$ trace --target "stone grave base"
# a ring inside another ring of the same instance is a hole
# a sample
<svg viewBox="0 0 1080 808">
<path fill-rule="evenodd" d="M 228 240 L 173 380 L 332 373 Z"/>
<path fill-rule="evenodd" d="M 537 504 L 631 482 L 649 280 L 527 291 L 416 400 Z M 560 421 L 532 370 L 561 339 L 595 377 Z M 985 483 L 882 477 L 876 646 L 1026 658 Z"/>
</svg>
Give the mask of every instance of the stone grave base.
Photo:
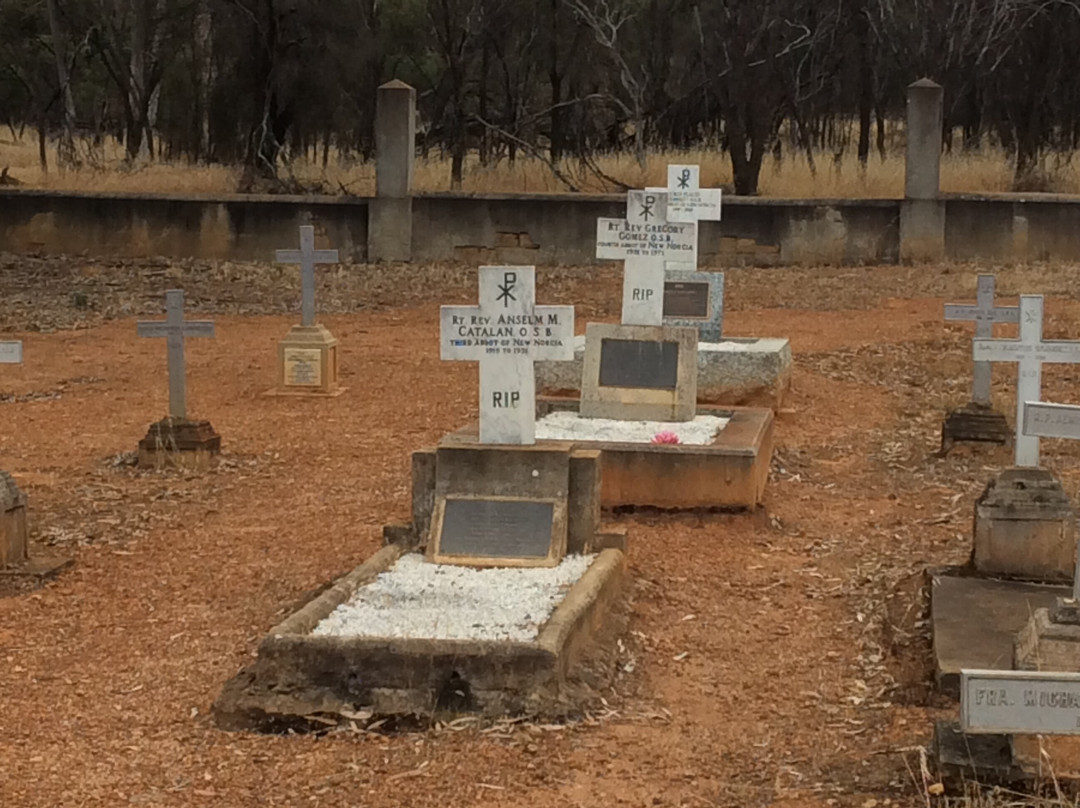
<svg viewBox="0 0 1080 808">
<path fill-rule="evenodd" d="M 948 453 L 956 442 L 986 442 L 1005 445 L 1011 442 L 1013 435 L 1005 416 L 991 408 L 970 403 L 961 409 L 950 411 L 942 425 L 941 447 L 939 453 L 942 457 Z"/>
<path fill-rule="evenodd" d="M 973 565 L 981 574 L 1046 582 L 1072 581 L 1076 548 L 1076 516 L 1061 483 L 1048 470 L 1036 468 L 1008 468 L 990 482 L 975 504 Z"/>
<path fill-rule="evenodd" d="M 72 558 L 51 556 L 33 556 L 21 562 L 4 567 L 0 567 L 0 578 L 34 578 L 42 580 L 46 580 L 54 577 L 73 564 Z"/>
<path fill-rule="evenodd" d="M 781 407 L 790 390 L 792 369 L 792 357 L 789 339 L 784 338 L 726 338 L 720 343 L 698 343 L 698 367 L 697 400 L 703 403 L 733 406 L 767 407 L 776 410 Z M 575 352 L 573 361 L 542 361 L 536 363 L 536 387 L 539 393 L 555 396 L 578 396 L 580 392 L 585 350 L 585 338 L 583 334 L 574 339 Z"/>
<path fill-rule="evenodd" d="M 1080 777 L 1080 737 L 1069 736 L 984 734 L 970 735 L 963 733 L 958 722 L 940 721 L 935 724 L 932 753 L 942 779 L 951 784 L 978 782 L 985 785 L 1003 785 L 1024 788 L 1056 782 L 1071 781 L 1074 788 Z"/>
<path fill-rule="evenodd" d="M 313 629 L 358 590 L 395 565 L 410 548 L 392 543 L 337 581 L 269 632 L 260 644 L 257 660 L 228 682 L 213 707 L 216 718 L 222 728 L 272 731 L 313 728 L 370 715 L 434 717 L 461 712 L 495 716 L 524 714 L 555 717 L 574 713 L 592 700 L 613 674 L 614 639 L 622 632 L 626 619 L 624 590 L 628 583 L 625 554 L 617 549 L 602 550 L 562 598 L 532 641 L 462 640 L 314 635 Z"/>
<path fill-rule="evenodd" d="M 278 345 L 277 386 L 263 394 L 272 396 L 331 397 L 340 395 L 346 391 L 338 386 L 338 367 L 337 340 L 325 326 L 317 324 L 312 326 L 294 325 L 287 336 Z"/>
<path fill-rule="evenodd" d="M 173 419 L 168 417 L 151 425 L 146 435 L 138 444 L 138 466 L 159 469 L 172 467 L 199 470 L 208 469 L 220 450 L 221 439 L 208 420 Z"/>
<path fill-rule="evenodd" d="M 774 415 L 770 409 L 709 407 L 698 406 L 698 415 L 709 415 L 727 419 L 726 425 L 709 445 L 632 443 L 595 441 L 540 441 L 539 445 L 565 443 L 579 449 L 601 450 L 601 503 L 603 507 L 646 506 L 674 509 L 715 507 L 733 509 L 754 508 L 762 499 L 772 456 Z M 538 397 L 537 415 L 540 419 L 554 410 L 577 411 L 577 399 Z M 474 423 L 444 437 L 441 446 L 476 443 L 478 426 Z"/>
<path fill-rule="evenodd" d="M 1014 670 L 1014 646 L 1018 635 L 1038 608 L 1053 608 L 1057 598 L 1071 595 L 1071 588 L 964 576 L 957 574 L 933 574 L 931 580 L 931 615 L 935 676 L 938 687 L 944 694 L 959 699 L 960 671 L 964 669 Z"/>
</svg>

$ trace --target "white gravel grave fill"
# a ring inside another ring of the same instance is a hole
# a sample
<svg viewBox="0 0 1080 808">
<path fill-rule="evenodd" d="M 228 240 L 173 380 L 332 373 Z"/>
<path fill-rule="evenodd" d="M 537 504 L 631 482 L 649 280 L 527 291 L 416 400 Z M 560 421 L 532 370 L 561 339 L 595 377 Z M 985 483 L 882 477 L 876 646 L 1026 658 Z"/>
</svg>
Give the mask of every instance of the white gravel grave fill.
<svg viewBox="0 0 1080 808">
<path fill-rule="evenodd" d="M 350 600 L 337 608 L 313 629 L 312 634 L 325 636 L 418 639 L 437 639 L 533 641 L 571 585 L 581 578 L 596 556 L 567 555 L 558 566 L 551 568 L 478 568 L 429 563 L 420 554 L 412 553 L 401 557 L 392 568 L 378 575 L 374 581 L 358 589 Z"/>
<path fill-rule="evenodd" d="M 699 415 L 689 422 L 627 421 L 599 418 L 583 418 L 575 411 L 554 411 L 538 420 L 536 424 L 536 438 L 544 440 L 588 440 L 650 444 L 654 436 L 661 432 L 674 432 L 682 445 L 710 445 L 730 419 L 717 416 Z"/>
</svg>

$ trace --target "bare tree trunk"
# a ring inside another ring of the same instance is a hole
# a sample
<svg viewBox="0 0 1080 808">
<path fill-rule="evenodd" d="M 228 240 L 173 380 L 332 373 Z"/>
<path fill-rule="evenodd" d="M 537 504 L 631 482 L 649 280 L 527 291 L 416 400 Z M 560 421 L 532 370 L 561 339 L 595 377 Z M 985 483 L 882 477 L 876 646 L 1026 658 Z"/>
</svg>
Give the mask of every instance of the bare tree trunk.
<svg viewBox="0 0 1080 808">
<path fill-rule="evenodd" d="M 212 38 L 212 20 L 208 0 L 199 0 L 195 18 L 195 46 L 197 79 L 196 94 L 196 122 L 198 129 L 195 153 L 196 159 L 208 159 L 212 152 L 211 129 L 211 96 L 214 77 Z"/>
<path fill-rule="evenodd" d="M 56 0 L 47 0 L 47 9 L 56 65 L 62 109 L 63 122 L 58 151 L 58 164 L 61 170 L 77 167 L 78 163 L 74 143 L 75 122 L 76 114 L 67 65 L 67 53 L 66 40 Z"/>
</svg>

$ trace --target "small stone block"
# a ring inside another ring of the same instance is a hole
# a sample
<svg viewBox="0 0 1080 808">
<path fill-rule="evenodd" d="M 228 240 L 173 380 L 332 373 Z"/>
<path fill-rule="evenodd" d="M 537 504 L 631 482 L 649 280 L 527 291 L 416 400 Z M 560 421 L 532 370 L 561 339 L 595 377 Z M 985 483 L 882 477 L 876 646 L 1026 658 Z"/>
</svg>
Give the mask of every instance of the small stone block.
<svg viewBox="0 0 1080 808">
<path fill-rule="evenodd" d="M 969 402 L 964 408 L 949 412 L 942 426 L 941 455 L 946 454 L 956 442 L 985 442 L 1006 445 L 1012 440 L 1012 432 L 1004 415 L 990 408 Z"/>
<path fill-rule="evenodd" d="M 306 326 L 296 325 L 278 345 L 278 385 L 281 390 L 294 394 L 334 395 L 339 393 L 337 341 L 323 325 Z"/>
<path fill-rule="evenodd" d="M 1075 625 L 1080 626 L 1080 602 L 1071 598 L 1058 598 L 1053 608 L 1050 612 L 1050 618 L 1053 623 Z"/>
<path fill-rule="evenodd" d="M 620 420 L 687 421 L 694 419 L 697 397 L 697 359 L 698 337 L 696 328 L 651 326 L 628 326 L 592 323 L 587 325 L 580 414 L 587 418 L 611 418 Z"/>
<path fill-rule="evenodd" d="M 26 513 L 27 501 L 25 493 L 21 491 L 9 473 L 0 470 L 0 568 L 12 567 L 25 564 L 28 558 L 27 523 Z"/>
<path fill-rule="evenodd" d="M 167 417 L 151 425 L 146 435 L 138 444 L 138 466 L 159 469 L 171 467 L 206 470 L 220 451 L 221 439 L 208 420 L 175 419 Z"/>
<path fill-rule="evenodd" d="M 1010 735 L 968 735 L 963 733 L 958 723 L 954 721 L 935 721 L 932 750 L 940 776 L 951 782 L 964 783 L 976 782 L 991 783 L 1010 783 L 1023 779 L 1021 774 L 1013 765 Z"/>
<path fill-rule="evenodd" d="M 1045 469 L 1027 468 L 1011 468 L 1002 472 L 996 480 L 992 480 L 975 504 L 974 563 L 976 570 L 985 574 L 1048 582 L 1071 581 L 1073 574 L 1076 543 L 1076 516 L 1059 481 Z"/>
<path fill-rule="evenodd" d="M 575 449 L 570 455 L 570 476 L 569 485 L 567 554 L 581 554 L 595 551 L 594 543 L 601 523 L 601 451 L 593 449 Z"/>
</svg>

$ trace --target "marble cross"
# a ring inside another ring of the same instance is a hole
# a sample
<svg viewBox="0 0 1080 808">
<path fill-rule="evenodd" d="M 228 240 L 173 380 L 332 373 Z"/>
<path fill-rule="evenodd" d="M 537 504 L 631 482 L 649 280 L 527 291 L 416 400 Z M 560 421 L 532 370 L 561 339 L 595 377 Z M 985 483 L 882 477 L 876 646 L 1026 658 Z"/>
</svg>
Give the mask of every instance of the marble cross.
<svg viewBox="0 0 1080 808">
<path fill-rule="evenodd" d="M 138 321 L 137 326 L 137 333 L 139 337 L 156 338 L 163 337 L 167 339 L 168 372 L 169 378 L 169 416 L 175 419 L 186 419 L 186 384 L 184 342 L 185 337 L 214 337 L 214 325 L 212 321 L 184 321 L 184 290 L 167 290 L 166 295 L 166 321 Z"/>
<path fill-rule="evenodd" d="M 1019 309 L 1015 306 L 995 306 L 995 276 L 987 274 L 979 274 L 977 281 L 976 305 L 958 304 L 945 304 L 945 321 L 975 322 L 975 339 L 991 339 L 993 335 L 993 327 L 995 323 L 1019 323 Z M 972 402 L 983 407 L 991 407 L 991 362 L 974 362 L 973 377 Z"/>
<path fill-rule="evenodd" d="M 1025 402 L 1038 402 L 1041 397 L 1041 367 L 1043 363 L 1057 363 L 1080 364 L 1080 341 L 1043 341 L 1042 336 L 1043 310 L 1043 295 L 1021 295 L 1019 313 L 1020 332 L 1018 339 L 976 339 L 973 343 L 973 359 L 977 362 L 1018 362 L 1015 465 L 1022 467 L 1037 467 L 1039 462 L 1039 440 L 1037 436 L 1025 434 L 1023 429 Z"/>
<path fill-rule="evenodd" d="M 12 340 L 10 341 L 0 341 L 0 364 L 21 364 L 23 360 L 23 343 L 19 340 Z"/>
<path fill-rule="evenodd" d="M 666 191 L 668 196 L 666 210 L 667 220 L 671 222 L 690 223 L 695 224 L 695 240 L 692 261 L 684 263 L 668 262 L 668 269 L 680 271 L 692 271 L 696 269 L 698 261 L 696 227 L 699 221 L 721 221 L 722 190 L 718 188 L 700 189 L 700 167 L 696 165 L 685 165 L 673 164 L 668 166 L 667 186 L 663 189 L 649 188 L 648 191 Z"/>
<path fill-rule="evenodd" d="M 442 306 L 440 314 L 440 355 L 443 360 L 479 361 L 480 367 L 480 408 L 479 439 L 482 444 L 535 444 L 535 378 L 533 362 L 537 360 L 573 360 L 574 310 L 572 306 L 535 306 L 535 267 L 496 266 L 479 268 L 479 306 Z"/>
<path fill-rule="evenodd" d="M 314 227 L 309 225 L 300 226 L 300 250 L 277 250 L 275 256 L 276 263 L 301 264 L 301 291 L 302 295 L 301 314 L 301 326 L 315 326 L 315 265 L 338 263 L 339 255 L 338 250 L 315 250 Z"/>
</svg>

